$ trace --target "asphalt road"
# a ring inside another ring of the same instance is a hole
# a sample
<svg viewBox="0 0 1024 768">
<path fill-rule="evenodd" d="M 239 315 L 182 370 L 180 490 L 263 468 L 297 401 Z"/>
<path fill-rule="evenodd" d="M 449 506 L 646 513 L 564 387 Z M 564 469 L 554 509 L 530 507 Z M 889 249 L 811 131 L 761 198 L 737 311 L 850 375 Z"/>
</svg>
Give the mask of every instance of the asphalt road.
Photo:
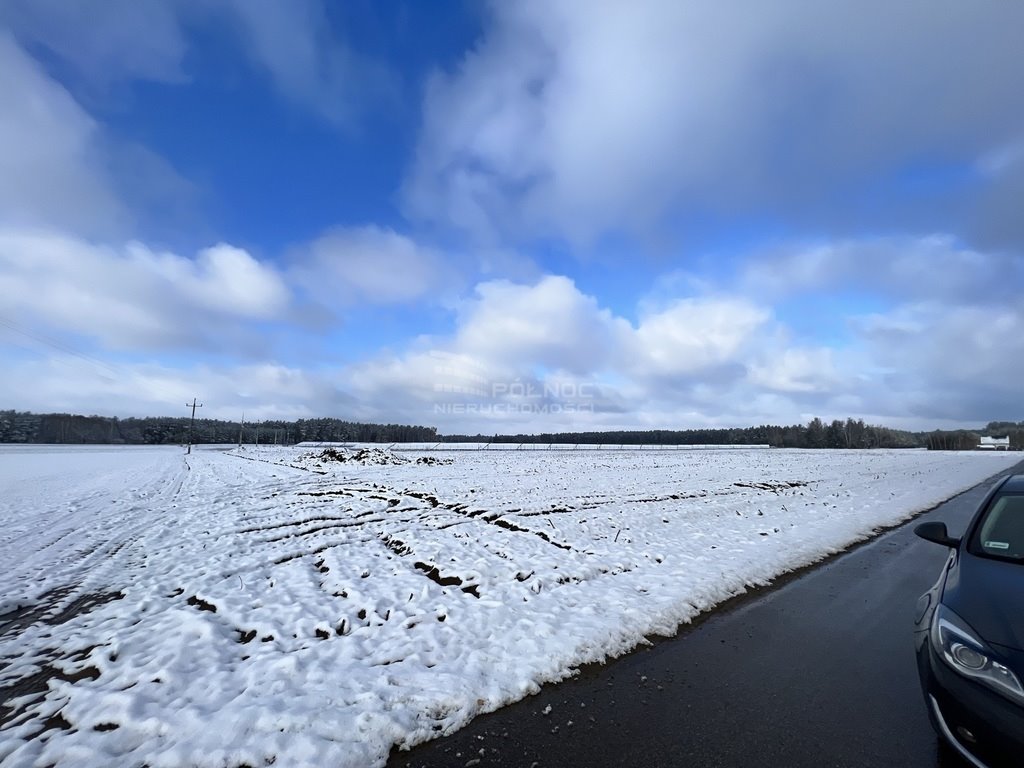
<svg viewBox="0 0 1024 768">
<path fill-rule="evenodd" d="M 603 666 L 587 667 L 576 679 L 544 687 L 539 694 L 476 720 L 455 734 L 391 756 L 389 768 L 432 766 L 581 767 L 614 766 L 842 768 L 959 768 L 961 762 L 938 749 L 918 685 L 911 633 L 914 602 L 936 579 L 947 551 L 913 536 L 913 526 L 924 520 L 942 520 L 959 536 L 992 480 L 945 502 L 936 509 L 774 589 L 733 602 L 694 627 Z"/>
</svg>

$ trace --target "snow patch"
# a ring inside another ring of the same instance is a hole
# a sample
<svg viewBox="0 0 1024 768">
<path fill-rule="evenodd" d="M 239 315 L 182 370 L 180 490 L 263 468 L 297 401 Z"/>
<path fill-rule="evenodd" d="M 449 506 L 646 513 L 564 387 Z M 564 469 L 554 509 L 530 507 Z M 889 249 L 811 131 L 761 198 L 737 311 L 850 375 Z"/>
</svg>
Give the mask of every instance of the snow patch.
<svg viewBox="0 0 1024 768">
<path fill-rule="evenodd" d="M 542 684 L 571 676 L 579 666 L 621 654 L 733 596 L 851 545 L 1018 462 L 1014 454 L 905 451 L 462 451 L 456 463 L 420 463 L 379 448 L 344 447 L 344 460 L 325 459 L 323 450 L 247 446 L 239 450 L 67 449 L 48 453 L 21 446 L 0 449 L 0 555 L 6 567 L 0 603 L 0 688 L 21 691 L 0 710 L 0 764 L 82 765 L 383 765 L 393 745 L 408 746 L 455 730 L 473 717 L 537 692 Z"/>
</svg>

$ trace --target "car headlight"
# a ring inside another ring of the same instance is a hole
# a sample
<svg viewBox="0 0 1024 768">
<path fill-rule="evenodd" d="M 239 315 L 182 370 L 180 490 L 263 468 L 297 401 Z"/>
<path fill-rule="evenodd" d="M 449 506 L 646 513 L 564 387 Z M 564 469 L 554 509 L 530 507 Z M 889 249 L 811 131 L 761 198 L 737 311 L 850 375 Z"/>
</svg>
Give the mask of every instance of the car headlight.
<svg viewBox="0 0 1024 768">
<path fill-rule="evenodd" d="M 964 620 L 946 606 L 940 604 L 934 613 L 930 634 L 931 643 L 937 654 L 952 668 L 960 674 L 977 681 L 1020 703 L 1024 703 L 1024 688 L 1015 673 L 994 658 L 995 654 L 977 635 Z"/>
</svg>

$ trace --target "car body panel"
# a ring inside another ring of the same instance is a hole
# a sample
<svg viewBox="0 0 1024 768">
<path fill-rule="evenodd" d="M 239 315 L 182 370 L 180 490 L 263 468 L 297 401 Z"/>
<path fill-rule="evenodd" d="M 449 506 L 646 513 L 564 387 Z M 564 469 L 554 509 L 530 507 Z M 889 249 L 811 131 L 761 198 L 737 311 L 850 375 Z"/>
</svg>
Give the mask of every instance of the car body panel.
<svg viewBox="0 0 1024 768">
<path fill-rule="evenodd" d="M 979 557 L 965 552 L 959 559 L 958 565 L 949 572 L 941 601 L 960 616 L 989 643 L 1024 650 L 1024 563 L 1013 563 Z"/>
</svg>

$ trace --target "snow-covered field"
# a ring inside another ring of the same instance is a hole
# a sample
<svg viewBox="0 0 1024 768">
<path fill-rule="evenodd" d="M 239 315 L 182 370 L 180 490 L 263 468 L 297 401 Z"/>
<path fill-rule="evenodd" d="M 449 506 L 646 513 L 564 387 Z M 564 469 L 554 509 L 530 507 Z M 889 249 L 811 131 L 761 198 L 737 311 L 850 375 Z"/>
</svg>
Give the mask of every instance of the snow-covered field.
<svg viewBox="0 0 1024 768">
<path fill-rule="evenodd" d="M 178 448 L 0 447 L 0 614 L 0 765 L 381 766 L 393 744 L 409 745 L 461 726 L 475 715 L 521 698 L 585 664 L 622 653 L 750 587 L 812 562 L 930 506 L 1019 461 L 1015 454 L 864 451 L 462 451 L 400 454 L 400 464 L 341 462 L 299 457 L 310 449 L 198 450 L 186 457 Z"/>
</svg>

